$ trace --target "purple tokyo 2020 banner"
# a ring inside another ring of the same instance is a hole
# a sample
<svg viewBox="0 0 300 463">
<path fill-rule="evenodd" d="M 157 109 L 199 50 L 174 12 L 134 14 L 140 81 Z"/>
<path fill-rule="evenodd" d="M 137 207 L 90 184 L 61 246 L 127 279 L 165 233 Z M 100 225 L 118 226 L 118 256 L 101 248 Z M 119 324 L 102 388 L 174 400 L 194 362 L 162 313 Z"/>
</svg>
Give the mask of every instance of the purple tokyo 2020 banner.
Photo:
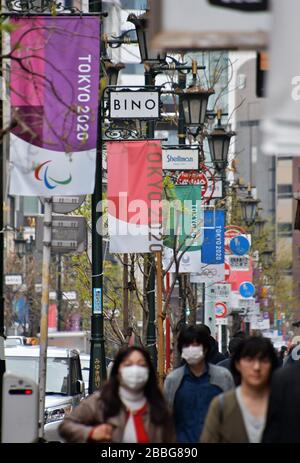
<svg viewBox="0 0 300 463">
<path fill-rule="evenodd" d="M 11 34 L 11 47 L 12 53 L 10 86 L 12 117 L 17 123 L 10 136 L 10 195 L 42 196 L 73 195 L 88 194 L 94 191 L 96 156 L 100 49 L 100 30 L 98 17 L 41 17 L 13 19 L 14 30 Z"/>
</svg>

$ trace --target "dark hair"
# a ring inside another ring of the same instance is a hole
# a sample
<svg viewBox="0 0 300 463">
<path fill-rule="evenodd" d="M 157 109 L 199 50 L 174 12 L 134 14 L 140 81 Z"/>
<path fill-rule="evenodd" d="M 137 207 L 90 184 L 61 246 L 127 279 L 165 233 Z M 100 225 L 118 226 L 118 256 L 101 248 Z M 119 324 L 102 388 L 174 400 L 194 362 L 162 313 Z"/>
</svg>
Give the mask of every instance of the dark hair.
<svg viewBox="0 0 300 463">
<path fill-rule="evenodd" d="M 230 339 L 228 346 L 229 353 L 233 355 L 237 349 L 237 348 L 242 341 L 242 338 L 236 337 L 234 337 Z"/>
<path fill-rule="evenodd" d="M 236 363 L 240 361 L 241 359 L 246 357 L 262 359 L 269 359 L 271 364 L 271 372 L 269 380 L 271 380 L 272 375 L 275 370 L 279 365 L 277 355 L 272 343 L 271 343 L 270 339 L 259 336 L 252 336 L 245 339 L 241 339 L 239 344 L 236 349 L 232 357 L 231 366 L 236 386 L 241 383 L 241 376 L 239 372 L 236 367 Z"/>
<path fill-rule="evenodd" d="M 159 425 L 166 425 L 170 419 L 169 413 L 165 401 L 157 383 L 156 374 L 148 352 L 143 348 L 136 346 L 129 346 L 131 347 L 121 348 L 115 358 L 111 371 L 109 380 L 105 384 L 101 393 L 101 399 L 103 400 L 104 408 L 104 415 L 105 419 L 117 415 L 120 411 L 122 404 L 119 394 L 119 366 L 132 352 L 137 351 L 143 355 L 149 370 L 149 379 L 145 386 L 144 393 L 148 403 L 150 411 L 150 418 L 153 423 Z"/>
<path fill-rule="evenodd" d="M 232 337 L 232 338 L 236 338 L 245 339 L 247 337 L 245 333 L 242 331 L 238 331 L 234 333 Z"/>
<path fill-rule="evenodd" d="M 181 355 L 183 347 L 188 346 L 194 342 L 203 345 L 204 350 L 206 351 L 205 356 L 206 360 L 210 352 L 211 347 L 211 343 L 210 336 L 206 327 L 201 325 L 202 326 L 190 326 L 183 328 L 179 334 L 177 343 L 178 349 Z"/>
</svg>

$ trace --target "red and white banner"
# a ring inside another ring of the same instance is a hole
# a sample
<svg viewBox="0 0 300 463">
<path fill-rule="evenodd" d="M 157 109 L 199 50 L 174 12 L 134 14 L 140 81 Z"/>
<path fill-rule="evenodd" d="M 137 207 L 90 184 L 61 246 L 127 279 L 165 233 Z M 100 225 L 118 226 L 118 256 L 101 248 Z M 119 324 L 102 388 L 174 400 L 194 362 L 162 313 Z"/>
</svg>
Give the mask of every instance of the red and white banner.
<svg viewBox="0 0 300 463">
<path fill-rule="evenodd" d="M 108 186 L 108 231 L 110 238 L 110 252 L 117 253 L 144 253 L 162 251 L 162 195 L 163 191 L 162 182 L 162 151 L 160 142 L 153 140 L 149 141 L 115 141 L 107 142 Z"/>
</svg>

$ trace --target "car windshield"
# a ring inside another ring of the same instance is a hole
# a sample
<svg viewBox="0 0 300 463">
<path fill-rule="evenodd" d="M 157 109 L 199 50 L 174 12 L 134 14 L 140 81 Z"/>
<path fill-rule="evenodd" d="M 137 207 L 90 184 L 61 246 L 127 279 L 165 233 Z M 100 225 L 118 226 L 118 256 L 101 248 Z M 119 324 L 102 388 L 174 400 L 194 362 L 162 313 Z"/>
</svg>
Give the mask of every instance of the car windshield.
<svg viewBox="0 0 300 463">
<path fill-rule="evenodd" d="M 67 379 L 69 374 L 68 358 L 60 358 L 52 357 L 47 359 L 46 393 L 47 394 L 60 394 L 67 395 L 68 391 Z M 17 375 L 26 377 L 34 381 L 38 384 L 39 364 L 39 357 L 6 357 L 6 370 Z"/>
</svg>

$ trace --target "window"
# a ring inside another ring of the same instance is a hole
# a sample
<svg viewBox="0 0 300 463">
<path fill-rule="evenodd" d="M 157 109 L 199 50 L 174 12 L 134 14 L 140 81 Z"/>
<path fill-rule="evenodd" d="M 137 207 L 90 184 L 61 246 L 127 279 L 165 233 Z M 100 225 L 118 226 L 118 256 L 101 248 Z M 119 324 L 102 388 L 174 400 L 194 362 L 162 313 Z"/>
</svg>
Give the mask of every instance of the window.
<svg viewBox="0 0 300 463">
<path fill-rule="evenodd" d="M 277 191 L 279 199 L 281 197 L 292 197 L 292 185 L 290 184 L 281 184 L 283 185 L 278 185 Z"/>
<path fill-rule="evenodd" d="M 292 236 L 292 223 L 279 223 L 278 226 L 278 235 L 283 236 Z"/>
</svg>

